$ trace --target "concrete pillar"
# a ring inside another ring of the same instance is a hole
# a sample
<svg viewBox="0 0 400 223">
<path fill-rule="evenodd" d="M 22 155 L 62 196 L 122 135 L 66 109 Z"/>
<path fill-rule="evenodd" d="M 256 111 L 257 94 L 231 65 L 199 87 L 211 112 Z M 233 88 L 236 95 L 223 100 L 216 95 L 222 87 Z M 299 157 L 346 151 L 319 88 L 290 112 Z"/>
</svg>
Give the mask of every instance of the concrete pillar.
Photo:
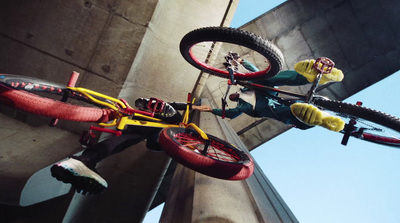
<svg viewBox="0 0 400 223">
<path fill-rule="evenodd" d="M 150 151 L 146 148 L 144 142 L 134 146 L 125 151 L 108 158 L 98 165 L 97 169 L 102 176 L 107 180 L 109 187 L 105 192 L 97 196 L 89 196 L 76 193 L 72 200 L 64 218 L 62 222 L 141 222 L 148 210 L 169 164 L 170 160 L 163 152 L 154 152 Z"/>
<path fill-rule="evenodd" d="M 139 97 L 157 97 L 167 101 L 185 101 L 187 92 L 191 92 L 196 83 L 199 71 L 186 62 L 180 54 L 179 49 L 180 40 L 185 34 L 194 29 L 207 26 L 219 26 L 231 20 L 238 1 L 229 0 L 225 1 L 208 1 L 198 0 L 194 1 L 176 0 L 166 0 L 158 2 L 134 60 L 119 96 L 132 102 Z M 105 160 L 98 165 L 97 169 L 108 182 L 110 186 L 105 193 L 97 197 L 89 197 L 76 194 L 73 199 L 63 222 L 140 222 L 146 213 L 159 186 L 169 162 L 169 158 L 162 154 L 154 154 L 148 151 L 143 146 L 139 145 Z M 227 15 L 227 8 L 231 10 Z"/>
<path fill-rule="evenodd" d="M 228 181 L 212 178 L 188 169 L 179 164 L 170 188 L 170 195 L 167 199 L 160 222 L 172 222 L 176 223 L 193 222 L 275 222 L 298 222 L 296 218 L 279 195 L 256 163 L 255 173 L 249 178 L 242 181 Z M 208 133 L 224 139 L 244 149 L 245 147 L 231 127 L 224 120 L 209 113 L 202 113 L 200 116 L 200 127 Z M 203 104 L 207 104 L 208 100 L 202 100 Z"/>
</svg>

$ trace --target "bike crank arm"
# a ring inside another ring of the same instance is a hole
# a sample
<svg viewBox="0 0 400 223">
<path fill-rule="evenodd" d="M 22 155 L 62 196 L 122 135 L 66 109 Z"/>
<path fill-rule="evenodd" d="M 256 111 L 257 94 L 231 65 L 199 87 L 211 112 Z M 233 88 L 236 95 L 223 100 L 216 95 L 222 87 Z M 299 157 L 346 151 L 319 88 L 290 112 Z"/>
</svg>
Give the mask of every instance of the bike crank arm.
<svg viewBox="0 0 400 223">
<path fill-rule="evenodd" d="M 317 74 L 316 78 L 313 83 L 312 87 L 310 89 L 307 94 L 306 103 L 310 103 L 312 99 L 313 98 L 316 91 L 316 89 L 319 83 L 322 76 L 322 72 L 321 72 Z"/>
<path fill-rule="evenodd" d="M 317 59 L 314 64 L 313 67 L 315 69 L 319 72 L 316 77 L 306 99 L 306 102 L 309 103 L 312 99 L 316 91 L 316 89 L 321 79 L 323 74 L 331 73 L 333 68 L 335 65 L 335 63 L 330 59 L 326 57 L 320 57 L 322 58 L 317 58 Z"/>
</svg>

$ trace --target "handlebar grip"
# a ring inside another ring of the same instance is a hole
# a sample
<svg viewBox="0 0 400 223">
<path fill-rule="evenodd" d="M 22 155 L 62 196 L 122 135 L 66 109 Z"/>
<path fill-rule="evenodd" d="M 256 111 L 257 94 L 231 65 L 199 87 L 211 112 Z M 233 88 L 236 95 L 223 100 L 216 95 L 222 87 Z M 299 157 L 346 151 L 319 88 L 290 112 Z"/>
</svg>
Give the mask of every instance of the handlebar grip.
<svg viewBox="0 0 400 223">
<path fill-rule="evenodd" d="M 74 71 L 73 71 L 71 75 L 67 84 L 67 87 L 75 87 L 77 80 L 80 74 L 78 72 Z M 55 127 L 57 124 L 59 119 L 55 118 L 51 120 L 49 124 L 50 127 Z M 68 93 L 65 93 L 60 101 L 65 102 L 67 101 L 69 96 Z"/>
<path fill-rule="evenodd" d="M 74 71 L 73 71 L 68 82 L 67 86 L 70 87 L 75 87 L 77 80 L 80 74 L 78 72 Z"/>
</svg>

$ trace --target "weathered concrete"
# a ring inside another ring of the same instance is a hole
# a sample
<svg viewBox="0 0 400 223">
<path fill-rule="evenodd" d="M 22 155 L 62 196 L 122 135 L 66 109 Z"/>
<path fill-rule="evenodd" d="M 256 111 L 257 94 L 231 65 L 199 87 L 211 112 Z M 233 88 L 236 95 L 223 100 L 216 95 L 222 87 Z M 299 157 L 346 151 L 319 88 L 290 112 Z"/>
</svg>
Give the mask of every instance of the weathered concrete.
<svg viewBox="0 0 400 223">
<path fill-rule="evenodd" d="M 0 9 L 1 13 L 0 34 L 1 47 L 0 72 L 32 76 L 65 84 L 70 74 L 74 70 L 82 74 L 78 81 L 78 85 L 109 94 L 116 97 L 120 91 L 140 45 L 148 23 L 153 15 L 157 1 L 120 1 L 25 1 L 2 1 Z M 77 141 L 78 135 L 83 129 L 87 129 L 87 124 L 60 121 L 57 128 L 52 129 L 47 127 L 48 119 L 8 110 L 2 107 L 1 111 L 9 116 L 22 122 L 15 121 L 12 125 L 19 129 L 16 133 L 7 138 L 13 141 L 1 140 L 2 152 L 12 148 L 14 152 L 18 151 L 20 162 L 15 162 L 10 153 L 3 155 L 1 161 L 1 166 L 6 166 L 11 185 L 21 185 L 10 192 L 5 183 L 0 185 L 0 195 L 2 203 L 20 205 L 20 199 L 17 195 L 5 201 L 6 197 L 13 193 L 20 193 L 25 184 L 35 172 L 82 150 Z M 19 142 L 31 142 L 41 140 L 41 147 L 29 144 L 33 149 Z M 40 195 L 36 193 L 37 202 L 41 202 Z M 20 163 L 25 163 L 25 168 L 21 168 Z M 9 120 L 2 115 L 4 122 Z M 25 122 L 33 127 L 27 128 Z M 69 137 L 60 139 L 63 135 Z M 46 129 L 45 138 L 43 133 Z"/>
<path fill-rule="evenodd" d="M 213 2 L 209 1 L 188 1 L 170 0 L 159 2 L 137 2 L 131 5 L 126 2 L 101 1 L 95 2 L 84 1 L 70 2 L 45 1 L 40 2 L 7 1 L 3 2 L 2 12 L 3 18 L 1 26 L 3 46 L 5 53 L 1 70 L 10 73 L 24 74 L 58 82 L 66 82 L 72 69 L 80 72 L 82 76 L 77 85 L 108 93 L 112 96 L 118 95 L 132 101 L 138 97 L 156 96 L 167 100 L 181 101 L 186 99 L 186 92 L 192 91 L 196 83 L 199 71 L 187 64 L 179 54 L 178 45 L 183 35 L 196 28 L 207 26 L 218 26 L 231 19 L 233 15 L 224 13 L 227 9 L 233 12 L 238 1 Z M 83 197 L 77 194 L 73 197 L 64 220 L 76 222 L 92 220 L 109 222 L 111 219 L 121 221 L 128 219 L 140 222 L 150 205 L 169 160 L 163 153 L 152 153 L 139 145 L 122 153 L 109 158 L 100 163 L 97 169 L 109 182 L 110 188 L 100 197 Z M 45 167 L 82 149 L 67 150 L 69 145 L 58 148 L 65 153 L 58 152 L 55 159 L 44 159 L 36 153 L 32 154 L 43 162 L 40 166 Z M 17 195 L 36 170 L 27 170 L 21 178 L 12 178 L 10 184 L 21 184 L 21 189 L 14 191 Z M 57 129 L 65 129 L 76 134 L 85 126 L 62 122 Z M 25 153 L 25 149 L 2 140 L 3 146 Z M 13 162 L 2 159 L 3 163 L 10 165 L 11 177 L 16 170 Z M 14 111 L 7 113 L 10 117 L 21 117 L 20 112 Z M 20 205 L 18 198 L 12 198 L 8 204 Z M 139 8 L 142 13 L 136 14 L 130 13 Z M 26 141 L 32 140 L 28 135 L 24 135 Z M 115 203 L 114 208 L 110 209 L 109 203 Z M 29 119 L 37 120 L 28 115 L 24 115 Z M 107 212 L 107 217 L 98 214 Z M 3 197 L 8 189 L 4 189 Z"/>
<path fill-rule="evenodd" d="M 170 195 L 166 201 L 160 222 L 172 222 L 176 223 L 193 222 L 298 222 L 298 221 L 263 173 L 259 166 L 256 164 L 254 173 L 250 178 L 240 181 L 229 181 L 212 178 L 183 167 L 179 163 L 170 188 Z M 208 133 L 218 137 L 224 139 L 237 146 L 245 149 L 245 145 L 241 141 L 235 132 L 226 121 L 210 113 L 202 113 L 200 116 L 200 127 Z M 203 104 L 209 104 L 207 100 L 203 100 Z"/>
<path fill-rule="evenodd" d="M 1 144 L 0 148 L 1 169 L 0 167 L 1 183 L 0 191 L 1 199 L 1 203 L 6 204 L 27 206 L 33 204 L 30 200 L 38 194 L 43 193 L 47 199 L 62 195 L 69 192 L 70 186 L 66 188 L 51 177 L 49 170 L 43 176 L 48 176 L 43 178 L 39 176 L 42 182 L 34 182 L 30 181 L 32 187 L 37 188 L 31 193 L 23 193 L 26 184 L 34 173 L 50 165 L 50 163 L 55 162 L 66 157 L 71 153 L 75 153 L 79 151 L 81 147 L 75 134 L 63 130 L 50 128 L 44 123 L 36 126 L 32 126 L 22 123 L 17 120 L 8 118 L 4 115 L 0 113 L 0 117 L 2 121 L 0 135 Z M 44 201 L 39 195 L 35 203 Z M 48 181 L 47 187 L 43 187 L 43 181 Z M 66 148 L 63 150 L 59 150 L 60 147 Z"/>
<path fill-rule="evenodd" d="M 228 6 L 228 1 L 211 4 L 203 1 L 192 1 L 171 0 L 158 2 L 133 62 L 119 96 L 133 102 L 137 97 L 158 97 L 168 101 L 185 101 L 187 92 L 191 92 L 196 82 L 199 72 L 184 61 L 178 50 L 180 39 L 190 30 L 204 26 L 217 26 L 221 24 Z M 142 156 L 143 148 L 139 149 L 135 146 L 136 152 L 126 151 L 118 157 L 110 157 L 99 165 L 97 169 L 112 185 L 101 197 L 90 198 L 76 195 L 72 202 L 64 220 L 66 222 L 85 222 L 92 219 L 98 222 L 109 222 L 116 219 L 138 221 L 143 218 L 150 205 L 168 164 L 166 158 Z M 109 206 L 105 203 L 109 202 L 115 203 L 119 206 L 108 211 Z M 107 211 L 107 216 L 98 216 L 98 210 Z M 213 19 L 204 19 L 205 14 L 211 15 Z M 131 160 L 126 160 L 126 156 L 131 156 Z M 128 185 L 135 189 L 130 191 Z"/>
<path fill-rule="evenodd" d="M 78 84 L 114 96 L 126 97 L 131 100 L 137 97 L 157 96 L 168 100 L 182 101 L 198 82 L 205 85 L 205 78 L 196 83 L 199 71 L 186 63 L 179 54 L 178 47 L 180 39 L 184 34 L 196 28 L 223 24 L 224 11 L 230 1 L 182 1 L 178 0 L 156 1 L 131 1 L 95 0 L 91 1 L 5 0 L 0 3 L 0 72 L 22 74 L 65 83 L 73 69 L 83 74 Z M 329 56 L 345 71 L 346 77 L 343 83 L 330 86 L 323 92 L 334 98 L 342 99 L 366 87 L 399 69 L 399 15 L 399 3 L 394 0 L 375 1 L 367 0 L 304 1 L 291 0 L 242 27 L 271 39 L 282 49 L 286 60 L 285 68 L 291 68 L 298 60 L 312 57 Z M 1 112 L 7 115 L 1 117 L 0 161 L 1 168 L 0 203 L 20 205 L 20 194 L 25 184 L 35 172 L 82 149 L 76 143 L 77 134 L 88 125 L 62 121 L 56 129 L 46 130 L 46 141 L 39 147 L 30 148 L 19 142 L 26 142 L 31 146 L 38 137 L 38 129 L 44 129 L 48 120 L 42 121 L 35 117 L 0 107 Z M 156 158 L 159 168 L 153 172 L 134 171 L 137 166 L 125 157 L 142 155 L 143 160 L 153 159 L 155 154 L 136 147 L 105 161 L 98 167 L 113 186 L 116 181 L 131 179 L 124 182 L 136 189 L 125 188 L 129 194 L 124 201 L 128 203 L 143 202 L 137 213 L 130 213 L 138 219 L 142 218 L 154 195 L 154 190 L 141 191 L 142 187 L 157 188 L 160 178 L 169 159 L 165 157 Z M 269 120 L 244 133 L 241 138 L 251 150 L 288 127 Z M 42 222 L 45 218 L 60 220 L 59 216 L 54 217 L 51 213 L 65 213 L 64 206 L 60 212 L 51 200 L 17 210 L 22 216 L 29 211 L 29 222 Z M 244 116 L 229 122 L 237 132 L 250 121 Z M 70 209 L 68 220 L 80 214 Z M 110 194 L 116 194 L 114 189 L 120 191 L 119 187 L 110 186 Z M 154 180 L 144 181 L 144 176 L 154 176 Z M 67 194 L 59 198 L 70 200 L 71 196 Z M 208 90 L 214 95 L 214 89 L 210 86 Z M 143 193 L 135 200 L 135 193 Z M 129 211 L 139 207 L 133 205 Z M 209 79 L 206 84 L 216 81 Z M 7 184 L 3 184 L 3 179 L 7 179 Z M 237 1 L 232 2 L 235 9 Z M 140 181 L 140 187 L 134 181 Z M 7 206 L 1 210 L 10 210 Z M 55 152 L 54 145 L 59 146 Z M 140 199 L 147 197 L 146 202 Z"/>
</svg>

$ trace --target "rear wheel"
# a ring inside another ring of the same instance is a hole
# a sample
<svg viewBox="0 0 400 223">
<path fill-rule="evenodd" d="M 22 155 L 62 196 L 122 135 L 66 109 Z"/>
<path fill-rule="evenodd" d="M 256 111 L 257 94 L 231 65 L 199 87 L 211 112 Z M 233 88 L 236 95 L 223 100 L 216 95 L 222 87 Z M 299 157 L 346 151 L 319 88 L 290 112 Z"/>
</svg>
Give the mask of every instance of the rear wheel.
<svg viewBox="0 0 400 223">
<path fill-rule="evenodd" d="M 261 71 L 253 72 L 246 69 L 239 64 L 238 69 L 234 74 L 236 79 L 241 80 L 260 78 L 260 77 L 267 78 L 274 76 L 281 70 L 283 62 L 283 55 L 277 47 L 267 40 L 254 34 L 243 30 L 225 27 L 207 27 L 191 31 L 184 36 L 180 43 L 180 51 L 183 57 L 191 64 L 197 68 L 208 73 L 225 78 L 229 78 L 229 74 L 224 65 L 225 59 L 229 52 L 233 52 L 239 54 L 241 58 L 246 60 L 255 65 Z"/>
<path fill-rule="evenodd" d="M 242 180 L 247 178 L 252 175 L 254 168 L 253 161 L 247 153 L 216 137 L 209 135 L 209 145 L 206 153 L 204 150 L 207 142 L 195 131 L 191 129 L 177 128 L 167 128 L 160 133 L 159 142 L 164 151 L 175 160 L 185 166 L 196 171 L 212 177 L 229 180 Z"/>
<path fill-rule="evenodd" d="M 89 100 L 82 95 L 72 92 L 66 87 L 62 85 L 30 77 L 6 74 L 0 74 L 0 103 L 4 104 L 23 111 L 34 114 L 39 115 L 66 120 L 84 122 L 107 122 L 112 115 L 113 111 L 109 109 L 102 109 L 97 107 L 89 106 Z M 71 99 L 69 102 L 64 102 L 60 101 L 64 94 L 68 94 Z M 73 104 L 72 100 L 78 103 L 77 104 Z"/>
<path fill-rule="evenodd" d="M 375 110 L 357 105 L 336 101 L 318 99 L 314 101 L 316 105 L 333 112 L 345 121 L 347 121 L 346 128 L 341 132 L 346 135 L 368 141 L 389 146 L 400 147 L 400 118 Z"/>
</svg>

